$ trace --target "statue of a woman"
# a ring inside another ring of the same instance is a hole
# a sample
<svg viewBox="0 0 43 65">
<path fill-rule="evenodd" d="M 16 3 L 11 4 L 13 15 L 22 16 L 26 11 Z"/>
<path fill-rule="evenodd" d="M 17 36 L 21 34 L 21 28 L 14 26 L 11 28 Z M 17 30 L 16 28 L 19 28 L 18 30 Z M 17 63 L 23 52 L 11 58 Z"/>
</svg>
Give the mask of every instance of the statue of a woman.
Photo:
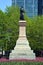
<svg viewBox="0 0 43 65">
<path fill-rule="evenodd" d="M 22 6 L 20 9 L 20 20 L 24 20 L 24 8 Z"/>
</svg>

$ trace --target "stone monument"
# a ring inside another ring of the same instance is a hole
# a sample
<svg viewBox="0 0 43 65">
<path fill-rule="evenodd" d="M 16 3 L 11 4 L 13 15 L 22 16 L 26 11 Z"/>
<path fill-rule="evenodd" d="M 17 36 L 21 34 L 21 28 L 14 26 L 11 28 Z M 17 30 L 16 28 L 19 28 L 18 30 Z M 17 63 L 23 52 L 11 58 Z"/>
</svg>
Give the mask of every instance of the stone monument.
<svg viewBox="0 0 43 65">
<path fill-rule="evenodd" d="M 35 59 L 35 52 L 34 54 L 33 49 L 32 51 L 29 45 L 29 43 L 26 36 L 26 21 L 24 19 L 24 12 L 23 8 L 24 7 L 20 8 L 20 15 L 19 28 L 19 37 L 17 41 L 16 40 L 16 45 L 14 49 L 13 51 L 12 49 L 12 53 L 11 51 L 9 58 L 10 60 L 15 59 L 15 60 L 18 59 L 25 59 L 30 60 Z"/>
</svg>

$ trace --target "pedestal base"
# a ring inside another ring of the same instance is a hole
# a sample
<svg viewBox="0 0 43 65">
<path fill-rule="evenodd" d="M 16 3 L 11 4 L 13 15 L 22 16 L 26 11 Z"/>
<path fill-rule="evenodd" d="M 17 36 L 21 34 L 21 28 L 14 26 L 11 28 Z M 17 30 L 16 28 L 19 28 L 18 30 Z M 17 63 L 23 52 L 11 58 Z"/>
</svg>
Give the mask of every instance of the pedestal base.
<svg viewBox="0 0 43 65">
<path fill-rule="evenodd" d="M 32 52 L 34 51 L 30 49 L 32 48 L 30 48 L 28 40 L 25 38 L 19 38 L 16 43 L 16 45 L 14 49 L 13 51 L 12 49 L 12 53 L 11 51 L 9 58 L 10 60 L 15 59 L 28 59 L 26 60 L 30 59 L 29 60 L 35 59 L 35 53 Z"/>
</svg>

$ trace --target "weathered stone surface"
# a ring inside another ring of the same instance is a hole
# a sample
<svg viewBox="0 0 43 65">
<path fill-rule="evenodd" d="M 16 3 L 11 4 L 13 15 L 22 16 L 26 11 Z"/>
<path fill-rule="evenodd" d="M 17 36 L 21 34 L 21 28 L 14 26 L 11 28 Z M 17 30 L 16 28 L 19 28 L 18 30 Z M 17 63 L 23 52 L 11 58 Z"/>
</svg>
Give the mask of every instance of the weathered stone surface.
<svg viewBox="0 0 43 65">
<path fill-rule="evenodd" d="M 13 51 L 12 49 L 12 53 L 11 51 L 9 58 L 10 60 L 15 59 L 31 59 L 29 60 L 35 59 L 35 52 L 34 54 L 33 49 L 32 51 L 29 45 L 29 43 L 26 37 L 26 27 L 24 26 L 22 27 L 21 25 L 19 28 L 19 37 L 17 41 L 16 40 L 16 45 L 14 49 Z M 22 22 L 26 23 L 26 21 L 19 21 L 19 23 Z"/>
</svg>

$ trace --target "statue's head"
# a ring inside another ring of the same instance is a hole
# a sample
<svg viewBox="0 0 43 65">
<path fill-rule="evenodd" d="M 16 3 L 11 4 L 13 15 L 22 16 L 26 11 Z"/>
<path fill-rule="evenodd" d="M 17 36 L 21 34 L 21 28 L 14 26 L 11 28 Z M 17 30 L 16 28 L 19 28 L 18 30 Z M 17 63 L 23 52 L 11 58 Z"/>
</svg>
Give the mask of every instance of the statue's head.
<svg viewBox="0 0 43 65">
<path fill-rule="evenodd" d="M 23 6 L 21 6 L 21 10 L 24 10 Z"/>
</svg>

